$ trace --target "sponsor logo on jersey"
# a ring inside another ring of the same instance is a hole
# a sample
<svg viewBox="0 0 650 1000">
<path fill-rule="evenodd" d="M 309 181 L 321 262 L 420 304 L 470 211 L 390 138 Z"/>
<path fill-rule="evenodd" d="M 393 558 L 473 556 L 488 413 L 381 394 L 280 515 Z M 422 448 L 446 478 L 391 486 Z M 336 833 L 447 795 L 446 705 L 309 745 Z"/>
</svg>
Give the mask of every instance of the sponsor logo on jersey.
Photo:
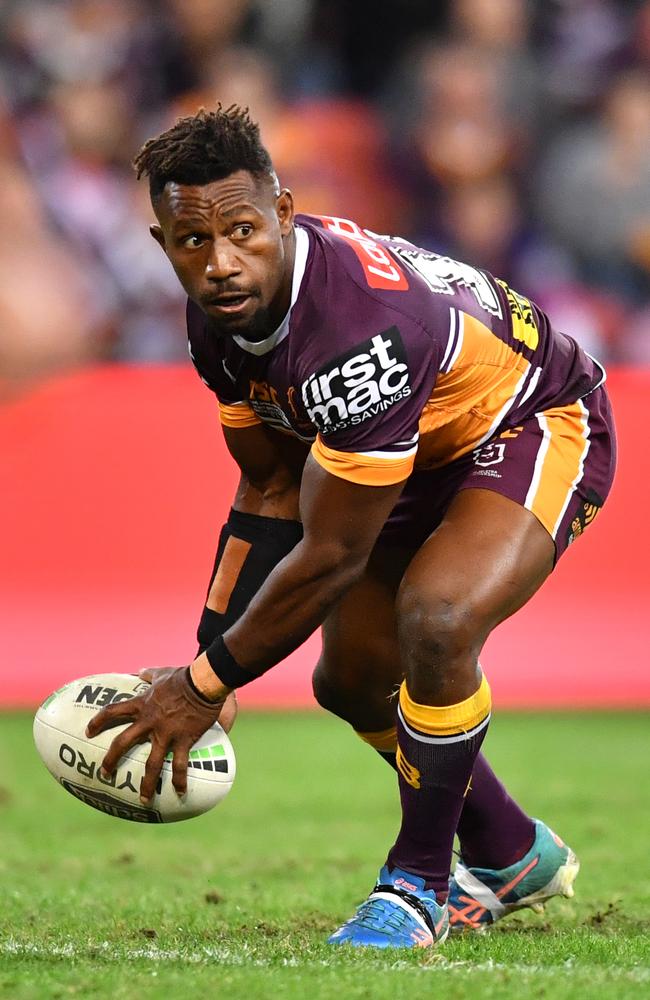
<svg viewBox="0 0 650 1000">
<path fill-rule="evenodd" d="M 254 413 L 263 421 L 277 427 L 288 430 L 292 430 L 291 424 L 281 406 L 276 401 L 272 402 L 257 398 L 251 398 L 251 407 Z"/>
<path fill-rule="evenodd" d="M 294 387 L 290 387 L 288 391 L 288 405 L 291 410 L 296 422 L 294 427 L 280 403 L 279 396 L 277 389 L 265 381 L 251 380 L 249 384 L 249 398 L 251 407 L 255 414 L 264 422 L 279 429 L 288 431 L 305 441 L 313 440 L 312 426 L 300 420 L 293 401 L 296 391 Z"/>
<path fill-rule="evenodd" d="M 302 385 L 303 402 L 311 420 L 324 435 L 346 427 L 358 425 L 384 411 L 411 394 L 406 352 L 398 328 L 392 327 L 347 351 L 308 377 Z"/>
<path fill-rule="evenodd" d="M 374 234 L 364 230 L 352 221 L 336 217 L 319 216 L 325 228 L 334 234 L 344 239 L 356 254 L 363 268 L 368 285 L 372 288 L 404 291 L 410 287 L 405 273 L 387 249 L 378 244 Z"/>
<path fill-rule="evenodd" d="M 496 279 L 506 295 L 510 311 L 512 323 L 512 335 L 514 339 L 523 343 L 531 350 L 535 350 L 539 343 L 539 334 L 530 300 L 509 287 L 506 282 L 500 279 Z"/>
<path fill-rule="evenodd" d="M 251 379 L 249 382 L 249 397 L 251 401 L 270 402 L 279 407 L 279 402 L 277 390 L 266 381 L 263 381 Z"/>
</svg>

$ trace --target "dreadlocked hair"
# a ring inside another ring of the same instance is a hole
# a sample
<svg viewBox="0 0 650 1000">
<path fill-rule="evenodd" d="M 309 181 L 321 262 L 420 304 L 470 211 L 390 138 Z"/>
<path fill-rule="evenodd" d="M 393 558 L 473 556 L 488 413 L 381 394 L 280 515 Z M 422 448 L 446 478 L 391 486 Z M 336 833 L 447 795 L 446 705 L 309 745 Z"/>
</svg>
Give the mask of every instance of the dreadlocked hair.
<svg viewBox="0 0 650 1000">
<path fill-rule="evenodd" d="M 132 161 L 139 180 L 143 174 L 148 176 L 152 201 L 159 196 L 168 182 L 189 185 L 203 185 L 226 177 L 238 170 L 245 170 L 258 177 L 274 173 L 271 158 L 261 142 L 259 126 L 251 120 L 247 109 L 234 104 L 224 110 L 220 103 L 215 112 L 201 108 L 195 115 L 179 119 L 172 127 L 158 136 L 147 141 Z"/>
</svg>

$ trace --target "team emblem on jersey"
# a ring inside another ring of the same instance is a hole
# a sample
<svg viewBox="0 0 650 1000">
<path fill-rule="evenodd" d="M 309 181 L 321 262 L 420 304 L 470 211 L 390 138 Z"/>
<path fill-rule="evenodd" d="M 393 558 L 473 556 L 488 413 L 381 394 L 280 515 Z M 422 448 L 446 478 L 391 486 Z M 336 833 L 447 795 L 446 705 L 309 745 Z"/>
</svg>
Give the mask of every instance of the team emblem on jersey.
<svg viewBox="0 0 650 1000">
<path fill-rule="evenodd" d="M 328 434 L 349 426 L 355 426 L 384 411 L 411 393 L 406 352 L 398 328 L 393 326 L 345 352 L 308 377 L 302 385 L 302 398 L 310 418 L 322 434 Z"/>
<path fill-rule="evenodd" d="M 488 442 L 488 443 L 474 450 L 473 455 L 474 464 L 481 467 L 485 467 L 502 463 L 505 453 L 506 444 L 497 442 Z"/>
</svg>

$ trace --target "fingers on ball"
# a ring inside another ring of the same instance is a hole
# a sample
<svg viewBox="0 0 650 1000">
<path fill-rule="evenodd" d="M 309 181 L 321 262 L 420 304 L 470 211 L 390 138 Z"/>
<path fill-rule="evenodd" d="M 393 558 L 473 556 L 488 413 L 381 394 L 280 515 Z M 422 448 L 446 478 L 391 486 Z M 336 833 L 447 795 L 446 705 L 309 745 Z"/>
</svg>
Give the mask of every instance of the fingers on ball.
<svg viewBox="0 0 650 1000">
<path fill-rule="evenodd" d="M 141 724 L 134 723 L 113 739 L 109 749 L 103 759 L 101 768 L 105 775 L 109 775 L 113 773 L 120 759 L 131 747 L 136 745 L 145 741 L 147 737 L 146 731 Z"/>
<path fill-rule="evenodd" d="M 147 759 L 143 778 L 141 783 L 140 794 L 141 801 L 148 802 L 152 799 L 156 789 L 156 785 L 165 759 L 166 751 L 166 747 L 165 743 L 155 742 Z"/>
<path fill-rule="evenodd" d="M 86 736 L 92 738 L 107 729 L 120 723 L 126 723 L 137 718 L 141 709 L 141 698 L 134 698 L 124 702 L 124 701 L 107 706 L 91 718 L 86 728 Z"/>
<path fill-rule="evenodd" d="M 187 788 L 187 772 L 189 747 L 183 744 L 175 747 L 173 752 L 172 765 L 172 784 L 177 794 L 181 796 L 186 794 Z"/>
</svg>

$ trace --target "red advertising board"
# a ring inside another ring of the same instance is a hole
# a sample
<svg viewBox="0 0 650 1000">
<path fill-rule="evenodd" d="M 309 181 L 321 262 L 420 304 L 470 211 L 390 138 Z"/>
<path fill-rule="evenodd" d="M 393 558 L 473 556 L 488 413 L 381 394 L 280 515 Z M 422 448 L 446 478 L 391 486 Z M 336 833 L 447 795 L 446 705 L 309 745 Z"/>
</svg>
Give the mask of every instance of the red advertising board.
<svg viewBox="0 0 650 1000">
<path fill-rule="evenodd" d="M 233 492 L 236 474 L 221 439 L 214 399 L 187 366 L 159 367 L 108 366 L 63 376 L 0 408 L 0 706 L 33 706 L 67 679 L 91 673 L 188 662 L 195 649 L 194 634 L 220 528 Z M 498 707 L 650 706 L 650 573 L 650 530 L 646 497 L 650 482 L 650 461 L 642 416 L 650 395 L 650 371 L 619 370 L 608 376 L 619 430 L 620 467 L 610 502 L 585 534 L 570 550 L 531 604 L 492 635 L 482 657 Z M 313 704 L 309 677 L 319 649 L 315 636 L 302 649 L 242 693 L 242 702 L 251 706 L 304 706 Z"/>
</svg>

